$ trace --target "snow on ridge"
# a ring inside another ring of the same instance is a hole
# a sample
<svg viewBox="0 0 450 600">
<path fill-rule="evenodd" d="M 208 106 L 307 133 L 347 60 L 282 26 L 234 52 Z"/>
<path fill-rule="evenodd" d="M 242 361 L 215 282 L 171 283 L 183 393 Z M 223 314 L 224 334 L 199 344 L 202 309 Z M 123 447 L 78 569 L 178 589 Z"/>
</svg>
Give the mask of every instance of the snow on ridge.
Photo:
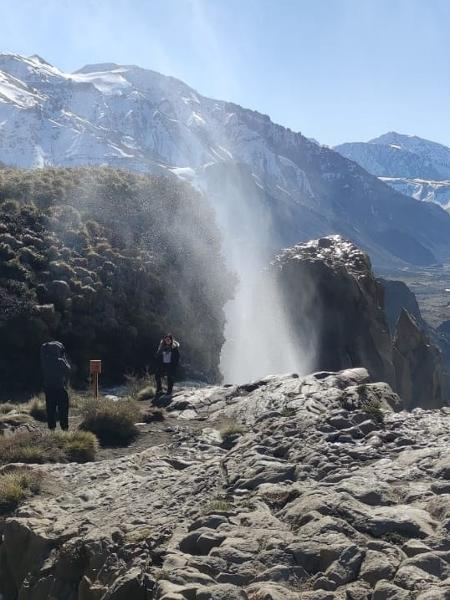
<svg viewBox="0 0 450 600">
<path fill-rule="evenodd" d="M 83 74 L 73 74 L 68 78 L 72 81 L 80 83 L 91 83 L 97 90 L 103 94 L 110 95 L 121 93 L 126 89 L 132 88 L 132 85 L 125 79 L 121 73 L 121 69 L 116 69 L 113 71 L 102 71 Z"/>
<path fill-rule="evenodd" d="M 276 149 L 301 143 L 313 151 L 317 146 L 299 135 L 273 123 L 269 117 L 228 102 L 204 97 L 180 80 L 132 65 L 118 65 L 114 63 L 87 65 L 72 73 L 64 73 L 38 56 L 25 57 L 4 52 L 0 57 L 0 162 L 25 167 L 41 167 L 47 165 L 111 164 L 140 171 L 165 172 L 196 182 L 209 163 L 236 162 L 246 164 L 270 192 L 279 198 L 292 197 L 292 202 L 306 201 L 314 196 L 306 174 L 295 163 Z"/>
</svg>

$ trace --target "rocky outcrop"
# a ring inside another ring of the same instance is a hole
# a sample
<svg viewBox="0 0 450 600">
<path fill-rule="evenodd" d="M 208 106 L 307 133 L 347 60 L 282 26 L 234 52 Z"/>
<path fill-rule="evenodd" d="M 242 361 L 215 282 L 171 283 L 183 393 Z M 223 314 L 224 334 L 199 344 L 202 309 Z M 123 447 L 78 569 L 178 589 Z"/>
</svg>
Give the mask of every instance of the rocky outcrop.
<svg viewBox="0 0 450 600">
<path fill-rule="evenodd" d="M 393 355 L 397 384 L 396 389 L 402 398 L 407 409 L 411 409 L 425 404 L 429 408 L 436 408 L 447 404 L 449 397 L 449 387 L 448 374 L 444 367 L 442 356 L 438 348 L 431 344 L 427 336 L 413 317 L 406 310 L 402 310 L 397 323 L 393 343 Z"/>
<path fill-rule="evenodd" d="M 404 282 L 393 280 L 379 279 L 384 289 L 384 308 L 387 321 L 391 335 L 394 336 L 397 325 L 401 312 L 405 310 L 413 317 L 421 329 L 426 329 L 426 325 L 422 317 L 420 309 L 415 295 Z"/>
<path fill-rule="evenodd" d="M 271 377 L 242 386 L 187 389 L 176 394 L 166 410 L 179 419 L 170 444 L 101 463 L 31 466 L 44 473 L 46 496 L 31 499 L 3 522 L 0 552 L 0 592 L 4 600 L 42 600 L 50 598 L 61 600 L 191 600 L 296 600 L 447 599 L 450 588 L 450 409 L 393 413 L 400 400 L 385 383 L 371 383 L 364 368 L 335 373 L 321 372 L 303 378 L 293 375 Z"/>
<path fill-rule="evenodd" d="M 368 256 L 351 243 L 337 235 L 290 247 L 277 257 L 273 264 L 279 287 L 283 293 L 291 323 L 291 330 L 303 347 L 309 343 L 316 356 L 315 364 L 317 369 L 332 370 L 364 366 L 374 379 L 388 382 L 400 395 L 408 408 L 420 407 L 433 408 L 447 405 L 449 400 L 448 374 L 440 351 L 429 339 L 414 294 L 401 282 L 384 282 L 375 279 Z"/>
<path fill-rule="evenodd" d="M 299 343 L 305 344 L 308 337 L 311 342 L 311 350 L 316 352 L 316 368 L 326 370 L 335 370 L 364 365 L 375 380 L 383 380 L 395 386 L 395 376 L 393 367 L 391 342 L 383 308 L 383 288 L 374 278 L 368 256 L 351 243 L 338 236 L 330 236 L 286 249 L 273 262 L 279 285 L 283 293 L 291 322 L 292 333 L 299 336 Z"/>
<path fill-rule="evenodd" d="M 450 361 L 446 354 L 447 346 L 440 330 L 435 330 L 424 321 L 415 295 L 406 284 L 400 281 L 386 280 L 381 280 L 384 290 L 384 300 L 386 317 L 393 340 L 393 360 L 397 379 L 396 389 L 403 399 L 406 408 L 412 408 L 423 405 L 430 408 L 446 405 L 449 401 L 449 382 L 448 367 Z"/>
</svg>

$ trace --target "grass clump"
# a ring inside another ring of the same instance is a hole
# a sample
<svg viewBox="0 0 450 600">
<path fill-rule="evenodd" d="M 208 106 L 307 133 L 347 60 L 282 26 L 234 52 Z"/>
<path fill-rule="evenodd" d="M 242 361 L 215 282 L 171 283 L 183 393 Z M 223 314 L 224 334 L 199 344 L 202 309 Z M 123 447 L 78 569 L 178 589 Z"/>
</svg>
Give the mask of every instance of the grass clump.
<svg viewBox="0 0 450 600">
<path fill-rule="evenodd" d="M 98 438 L 103 446 L 125 446 L 129 444 L 136 438 L 139 433 L 135 423 L 139 420 L 140 414 L 138 405 L 132 400 L 122 400 L 116 401 L 102 398 L 98 400 L 93 399 L 86 401 L 81 409 L 82 421 L 80 425 L 80 429 L 94 433 Z"/>
<path fill-rule="evenodd" d="M 296 410 L 292 407 L 285 406 L 282 410 L 281 412 L 281 416 L 287 418 L 292 417 L 296 414 Z"/>
<path fill-rule="evenodd" d="M 216 498 L 206 505 L 205 510 L 206 513 L 229 512 L 233 510 L 234 508 L 233 504 L 229 501 L 221 498 Z"/>
<path fill-rule="evenodd" d="M 230 420 L 225 422 L 220 426 L 219 431 L 223 441 L 226 441 L 235 436 L 243 435 L 247 431 L 244 425 L 233 420 Z"/>
<path fill-rule="evenodd" d="M 370 418 L 371 418 L 380 425 L 384 425 L 384 413 L 382 409 L 381 410 L 381 405 L 379 401 L 372 399 L 368 399 L 363 401 L 361 406 L 362 410 L 368 414 Z"/>
<path fill-rule="evenodd" d="M 150 409 L 142 413 L 142 421 L 147 424 L 155 422 L 160 422 L 166 419 L 166 413 L 162 410 L 157 408 L 151 407 Z"/>
<path fill-rule="evenodd" d="M 14 469 L 11 471 L 0 475 L 0 514 L 4 514 L 13 510 L 28 496 L 38 493 L 40 489 L 42 476 L 37 473 L 33 473 L 24 469 Z"/>
<path fill-rule="evenodd" d="M 79 431 L 69 432 L 57 431 L 44 433 L 32 431 L 33 432 L 21 432 L 0 439 L 0 464 L 19 463 L 44 463 L 67 462 L 86 462 L 94 460 L 98 447 L 98 442 L 95 436 L 88 432 Z"/>
<path fill-rule="evenodd" d="M 78 431 L 71 433 L 57 432 L 57 435 L 62 436 L 63 447 L 66 457 L 69 462 L 75 462 L 82 463 L 94 461 L 95 459 L 98 448 L 98 441 L 96 437 L 93 433 L 86 431 Z"/>
<path fill-rule="evenodd" d="M 8 402 L 4 403 L 0 403 L 0 414 L 2 415 L 7 414 L 14 411 L 18 408 L 15 404 Z"/>
<path fill-rule="evenodd" d="M 141 376 L 133 372 L 125 374 L 126 385 L 128 396 L 134 400 L 143 401 L 153 399 L 156 393 L 156 385 L 154 377 L 147 371 Z"/>
</svg>

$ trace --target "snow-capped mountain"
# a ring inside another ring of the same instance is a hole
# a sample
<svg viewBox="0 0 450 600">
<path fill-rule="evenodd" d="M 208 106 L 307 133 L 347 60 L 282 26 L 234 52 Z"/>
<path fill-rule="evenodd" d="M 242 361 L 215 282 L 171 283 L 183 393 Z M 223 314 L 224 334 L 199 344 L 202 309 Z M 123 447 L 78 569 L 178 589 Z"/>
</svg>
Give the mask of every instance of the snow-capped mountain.
<svg viewBox="0 0 450 600">
<path fill-rule="evenodd" d="M 434 202 L 442 206 L 445 210 L 450 211 L 450 180 L 442 181 L 426 180 L 415 178 L 406 178 L 380 177 L 381 180 L 399 192 L 410 196 L 417 200 L 429 202 Z"/>
<path fill-rule="evenodd" d="M 390 132 L 366 142 L 347 143 L 339 145 L 333 148 L 346 157 L 356 162 L 369 172 L 380 177 L 383 181 L 397 190 L 419 200 L 436 202 L 447 209 L 450 201 L 450 148 L 440 144 L 415 136 L 404 135 L 394 132 Z"/>
<path fill-rule="evenodd" d="M 341 233 L 367 249 L 378 264 L 427 264 L 450 258 L 450 217 L 438 207 L 418 202 L 398 193 L 338 153 L 311 141 L 300 134 L 273 123 L 269 117 L 228 102 L 205 98 L 179 80 L 137 67 L 108 64 L 89 65 L 72 74 L 64 73 L 37 56 L 27 58 L 12 54 L 0 54 L 0 162 L 21 167 L 68 166 L 99 164 L 180 177 L 207 191 L 219 213 L 225 205 L 229 226 L 244 234 L 254 230 L 267 239 L 267 245 L 280 246 L 323 235 Z"/>
</svg>

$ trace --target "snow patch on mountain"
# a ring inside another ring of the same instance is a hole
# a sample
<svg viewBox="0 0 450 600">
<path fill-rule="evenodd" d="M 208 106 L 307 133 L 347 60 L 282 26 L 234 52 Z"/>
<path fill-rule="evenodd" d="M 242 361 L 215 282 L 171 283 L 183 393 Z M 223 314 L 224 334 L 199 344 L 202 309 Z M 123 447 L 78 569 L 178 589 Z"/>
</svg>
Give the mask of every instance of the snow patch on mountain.
<svg viewBox="0 0 450 600">
<path fill-rule="evenodd" d="M 381 180 L 401 193 L 405 194 L 412 197 L 417 200 L 429 202 L 434 202 L 440 205 L 446 210 L 450 210 L 450 181 L 434 181 L 419 179 L 396 178 L 380 177 Z"/>
<path fill-rule="evenodd" d="M 450 148 L 438 143 L 415 136 L 390 132 L 366 142 L 347 143 L 334 147 L 337 151 L 347 158 L 354 161 L 371 173 L 379 177 L 384 182 L 400 192 L 422 201 L 435 202 L 448 209 L 450 199 L 449 194 L 450 166 Z"/>
</svg>

